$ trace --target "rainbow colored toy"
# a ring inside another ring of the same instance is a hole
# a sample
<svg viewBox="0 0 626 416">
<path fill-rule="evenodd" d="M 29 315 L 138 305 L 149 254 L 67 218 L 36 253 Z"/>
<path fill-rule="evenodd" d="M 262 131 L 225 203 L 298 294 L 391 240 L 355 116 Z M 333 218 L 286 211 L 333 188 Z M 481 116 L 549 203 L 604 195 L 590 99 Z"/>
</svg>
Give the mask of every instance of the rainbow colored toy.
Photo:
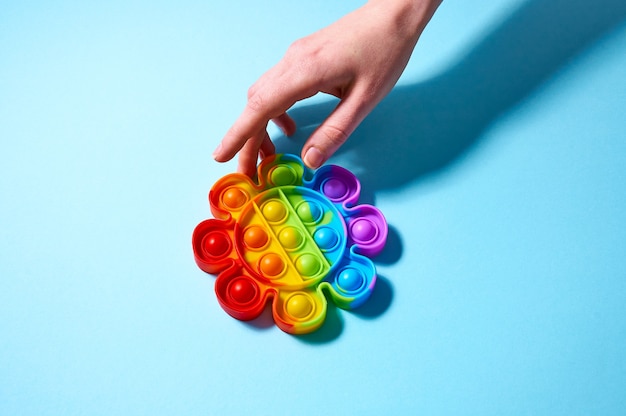
<svg viewBox="0 0 626 416">
<path fill-rule="evenodd" d="M 372 205 L 356 205 L 360 192 L 360 184 L 356 177 L 346 169 L 332 165 L 324 166 L 312 174 L 297 156 L 284 154 L 267 157 L 258 167 L 259 184 L 242 174 L 235 173 L 224 176 L 214 184 L 209 194 L 210 207 L 215 219 L 204 220 L 194 229 L 192 241 L 195 260 L 199 267 L 207 273 L 218 274 L 215 284 L 217 299 L 224 310 L 236 319 L 249 320 L 259 317 L 267 302 L 271 301 L 274 322 L 284 331 L 293 334 L 309 333 L 319 328 L 325 320 L 327 306 L 324 289 L 339 308 L 352 309 L 364 303 L 372 293 L 376 280 L 375 266 L 367 256 L 377 255 L 385 245 L 388 230 L 384 215 Z"/>
</svg>

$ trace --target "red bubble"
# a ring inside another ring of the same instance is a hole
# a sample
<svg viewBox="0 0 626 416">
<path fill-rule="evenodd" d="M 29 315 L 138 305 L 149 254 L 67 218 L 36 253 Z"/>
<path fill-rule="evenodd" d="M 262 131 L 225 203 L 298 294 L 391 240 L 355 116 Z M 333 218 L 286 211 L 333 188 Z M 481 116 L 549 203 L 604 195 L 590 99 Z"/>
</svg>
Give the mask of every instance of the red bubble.
<svg viewBox="0 0 626 416">
<path fill-rule="evenodd" d="M 249 279 L 245 277 L 240 277 L 235 279 L 229 284 L 228 289 L 228 293 L 233 301 L 240 304 L 246 304 L 254 300 L 257 296 L 258 292 L 256 284 Z"/>
<path fill-rule="evenodd" d="M 220 231 L 212 231 L 206 235 L 203 239 L 203 248 L 205 253 L 212 257 L 219 258 L 224 256 L 231 251 L 231 244 L 228 235 Z"/>
</svg>

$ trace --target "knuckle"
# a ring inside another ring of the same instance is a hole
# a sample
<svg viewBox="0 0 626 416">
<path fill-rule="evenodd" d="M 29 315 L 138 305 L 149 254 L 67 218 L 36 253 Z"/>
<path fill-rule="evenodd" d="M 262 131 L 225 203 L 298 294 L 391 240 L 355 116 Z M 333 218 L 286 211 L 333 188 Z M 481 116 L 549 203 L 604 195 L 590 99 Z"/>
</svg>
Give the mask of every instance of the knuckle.
<svg viewBox="0 0 626 416">
<path fill-rule="evenodd" d="M 250 89 L 248 95 L 248 102 L 247 104 L 250 109 L 256 112 L 265 112 L 267 105 L 267 101 L 263 95 L 256 89 Z"/>
<path fill-rule="evenodd" d="M 324 50 L 322 46 L 308 38 L 302 38 L 293 42 L 289 47 L 285 55 L 285 60 L 292 66 L 310 72 L 315 69 L 317 69 L 317 65 L 324 61 Z"/>
<path fill-rule="evenodd" d="M 338 127 L 334 125 L 329 125 L 324 129 L 323 133 L 326 140 L 331 146 L 331 147 L 336 148 L 340 146 L 348 140 L 349 136 L 345 129 Z"/>
<path fill-rule="evenodd" d="M 304 51 L 308 49 L 309 42 L 308 42 L 307 38 L 300 38 L 291 43 L 287 50 L 287 55 L 299 55 Z"/>
<path fill-rule="evenodd" d="M 251 97 L 255 95 L 258 89 L 255 82 L 255 84 L 254 84 L 248 88 L 247 94 L 247 98 L 250 99 Z"/>
</svg>

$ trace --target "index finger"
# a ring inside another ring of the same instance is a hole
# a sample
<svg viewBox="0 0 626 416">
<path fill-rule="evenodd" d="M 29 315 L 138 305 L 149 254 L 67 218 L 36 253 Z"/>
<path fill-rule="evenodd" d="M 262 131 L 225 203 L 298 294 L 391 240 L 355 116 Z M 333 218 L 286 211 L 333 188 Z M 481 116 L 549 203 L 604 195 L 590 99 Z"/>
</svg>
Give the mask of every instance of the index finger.
<svg viewBox="0 0 626 416">
<path fill-rule="evenodd" d="M 314 95 L 317 91 L 310 80 L 306 80 L 292 73 L 283 72 L 276 67 L 263 76 L 249 91 L 248 100 L 243 112 L 227 132 L 213 155 L 216 161 L 223 162 L 230 160 L 240 151 L 247 141 L 261 130 L 265 128 L 270 120 L 282 116 L 295 102 Z"/>
</svg>

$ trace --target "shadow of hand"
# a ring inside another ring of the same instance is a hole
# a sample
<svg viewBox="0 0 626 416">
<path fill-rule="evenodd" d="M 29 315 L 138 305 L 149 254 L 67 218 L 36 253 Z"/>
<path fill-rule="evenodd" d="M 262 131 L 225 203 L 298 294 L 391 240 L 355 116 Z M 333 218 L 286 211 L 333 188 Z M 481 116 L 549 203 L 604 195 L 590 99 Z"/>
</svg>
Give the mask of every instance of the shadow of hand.
<svg viewBox="0 0 626 416">
<path fill-rule="evenodd" d="M 581 0 L 529 0 L 454 65 L 433 79 L 413 85 L 395 88 L 377 107 L 353 134 L 351 139 L 336 153 L 342 157 L 347 156 L 365 187 L 375 191 L 400 187 L 449 167 L 476 144 L 485 130 L 503 114 L 515 108 L 574 58 L 623 21 L 626 16 L 626 0 L 600 0 L 592 4 Z M 292 141 L 280 136 L 276 142 L 278 151 L 298 153 L 303 141 L 337 104 L 336 99 L 318 104 L 297 107 L 290 113 L 301 128 Z"/>
</svg>

